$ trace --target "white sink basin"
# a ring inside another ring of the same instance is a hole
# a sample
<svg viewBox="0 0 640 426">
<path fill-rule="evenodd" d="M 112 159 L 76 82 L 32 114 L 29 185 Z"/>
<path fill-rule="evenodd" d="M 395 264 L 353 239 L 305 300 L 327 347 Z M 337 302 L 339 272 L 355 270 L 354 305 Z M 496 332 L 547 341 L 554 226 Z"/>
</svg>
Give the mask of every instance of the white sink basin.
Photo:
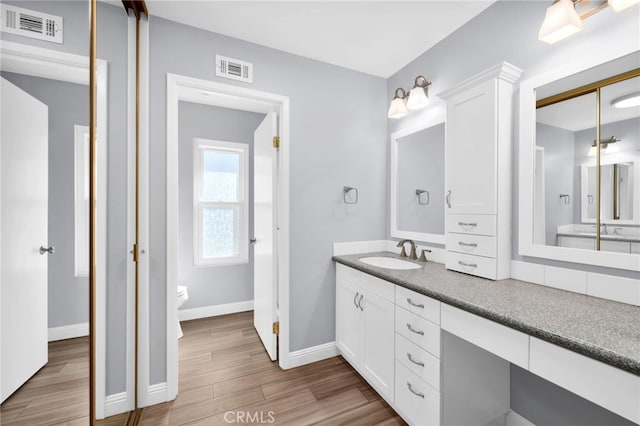
<svg viewBox="0 0 640 426">
<path fill-rule="evenodd" d="M 420 265 L 410 262 L 402 260 L 396 258 L 386 257 L 367 257 L 359 259 L 359 261 L 369 265 L 388 269 L 403 270 L 417 269 L 422 267 Z"/>
</svg>

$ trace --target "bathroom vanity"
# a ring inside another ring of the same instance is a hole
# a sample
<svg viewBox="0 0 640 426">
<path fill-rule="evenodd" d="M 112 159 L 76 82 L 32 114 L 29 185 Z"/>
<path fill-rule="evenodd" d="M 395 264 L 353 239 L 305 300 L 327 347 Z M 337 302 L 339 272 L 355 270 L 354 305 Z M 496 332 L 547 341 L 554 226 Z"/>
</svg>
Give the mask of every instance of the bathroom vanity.
<svg viewBox="0 0 640 426">
<path fill-rule="evenodd" d="M 372 254 L 333 256 L 336 263 L 336 344 L 340 353 L 408 423 L 422 425 L 505 424 L 510 413 L 510 363 L 514 364 L 566 389 L 635 423 L 640 422 L 640 308 L 632 306 L 510 279 L 497 282 L 446 270 L 442 264 L 413 262 L 420 267 L 413 269 L 393 269 L 366 264 L 359 260 Z M 398 258 L 396 254 L 381 252 L 374 256 Z"/>
</svg>

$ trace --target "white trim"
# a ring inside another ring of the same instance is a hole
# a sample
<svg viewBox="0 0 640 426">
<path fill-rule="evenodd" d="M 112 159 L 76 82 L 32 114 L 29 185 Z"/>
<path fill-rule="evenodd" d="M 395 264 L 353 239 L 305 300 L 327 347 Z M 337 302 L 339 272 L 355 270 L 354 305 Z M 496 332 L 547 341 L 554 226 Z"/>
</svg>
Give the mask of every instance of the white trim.
<svg viewBox="0 0 640 426">
<path fill-rule="evenodd" d="M 144 404 L 141 404 L 140 407 L 144 407 L 162 403 L 171 400 L 167 398 L 168 394 L 167 383 L 165 382 L 156 384 L 150 385 L 146 388 L 146 392 L 142 395 L 138 396 L 143 396 Z M 174 329 L 176 328 L 174 323 Z"/>
<path fill-rule="evenodd" d="M 298 367 L 304 365 L 330 358 L 337 356 L 339 353 L 335 341 L 295 351 L 289 353 L 289 364 L 290 368 Z"/>
<path fill-rule="evenodd" d="M 105 417 L 108 417 L 130 411 L 128 397 L 128 392 L 122 392 L 114 394 L 107 395 L 105 399 Z"/>
<path fill-rule="evenodd" d="M 107 147 L 108 143 L 107 124 L 107 99 L 108 73 L 106 60 L 97 59 L 97 122 L 98 132 L 97 136 L 98 146 L 97 190 L 96 245 L 96 267 L 95 310 L 95 391 L 96 417 L 99 419 L 104 417 L 106 382 L 106 274 L 107 214 Z M 0 69 L 10 72 L 87 85 L 89 84 L 89 61 L 88 57 L 6 41 L 1 41 L 0 46 Z"/>
<path fill-rule="evenodd" d="M 88 248 L 89 237 L 88 233 L 89 229 L 88 207 L 89 189 L 88 163 L 89 159 L 89 126 L 74 125 L 74 277 L 87 277 L 89 266 L 89 246 Z"/>
<path fill-rule="evenodd" d="M 235 313 L 244 312 L 253 310 L 254 303 L 253 300 L 248 300 L 239 302 L 215 305 L 178 310 L 178 317 L 179 321 L 185 321 L 203 318 L 213 317 Z"/>
<path fill-rule="evenodd" d="M 529 421 L 529 420 L 512 410 L 510 410 L 506 415 L 506 426 L 535 426 L 535 424 Z"/>
<path fill-rule="evenodd" d="M 413 134 L 431 127 L 445 123 L 445 110 L 436 108 L 435 113 L 423 122 L 416 125 L 399 130 L 391 134 L 390 141 L 390 234 L 392 238 L 413 239 L 411 240 L 445 245 L 446 239 L 444 234 L 437 234 L 407 231 L 399 230 L 397 224 L 397 205 L 396 201 L 397 193 L 397 174 L 398 140 L 403 137 Z M 443 230 L 444 228 L 444 219 L 445 215 L 443 213 Z"/>
<path fill-rule="evenodd" d="M 638 255 L 621 253 L 583 250 L 563 247 L 547 246 L 533 243 L 533 216 L 534 208 L 533 203 L 534 173 L 536 125 L 536 113 L 535 109 L 536 97 L 535 89 L 539 87 L 613 60 L 637 51 L 637 43 L 631 40 L 621 40 L 620 43 L 610 43 L 608 49 L 594 49 L 592 55 L 582 55 L 580 59 L 525 80 L 521 82 L 519 93 L 520 97 L 519 146 L 519 255 L 525 256 L 606 267 L 636 271 L 640 270 Z"/>
<path fill-rule="evenodd" d="M 79 323 L 56 327 L 52 327 L 48 328 L 48 342 L 50 342 L 74 338 L 88 336 L 89 334 L 89 325 L 88 321 L 83 323 Z"/>
<path fill-rule="evenodd" d="M 194 138 L 193 143 L 193 224 L 194 266 L 199 267 L 245 264 L 249 262 L 249 251 L 247 242 L 249 237 L 249 145 L 245 143 Z M 239 154 L 238 187 L 237 202 L 215 202 L 203 201 L 201 192 L 203 188 L 203 152 L 207 151 L 230 152 Z M 238 254 L 226 257 L 203 258 L 203 211 L 205 207 L 237 209 L 238 213 L 239 231 L 236 236 L 238 247 Z"/>
<path fill-rule="evenodd" d="M 289 127 L 289 97 L 205 80 L 168 73 L 167 78 L 167 93 L 166 210 L 167 237 L 166 246 L 166 265 L 167 291 L 166 295 L 167 365 L 167 399 L 171 400 L 176 397 L 178 389 L 178 343 L 176 333 L 177 303 L 177 272 L 178 190 L 178 102 L 183 91 L 193 93 L 193 89 L 210 92 L 208 98 L 217 98 L 224 107 L 225 99 L 234 102 L 234 108 L 239 109 L 239 104 L 247 103 L 255 107 L 263 104 L 265 113 L 273 111 L 278 112 L 280 138 L 279 159 L 279 175 L 278 223 L 279 227 L 278 240 L 278 263 L 279 277 L 278 282 L 280 335 L 279 336 L 279 366 L 284 369 L 290 368 L 289 359 L 289 155 L 290 148 Z M 146 323 L 144 331 L 148 338 L 148 312 L 140 318 Z M 148 373 L 149 364 L 148 359 L 139 366 Z"/>
</svg>

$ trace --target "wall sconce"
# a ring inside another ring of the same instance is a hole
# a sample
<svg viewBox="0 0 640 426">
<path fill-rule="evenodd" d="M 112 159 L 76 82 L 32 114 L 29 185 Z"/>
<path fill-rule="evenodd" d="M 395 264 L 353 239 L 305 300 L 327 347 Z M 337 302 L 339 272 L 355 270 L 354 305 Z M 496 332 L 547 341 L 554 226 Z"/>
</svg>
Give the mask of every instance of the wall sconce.
<svg viewBox="0 0 640 426">
<path fill-rule="evenodd" d="M 601 152 L 606 151 L 605 153 L 608 154 L 619 152 L 619 149 L 617 145 L 611 145 L 621 140 L 613 136 L 608 139 L 601 140 L 600 147 L 601 145 Z M 588 157 L 592 157 L 596 156 L 597 150 L 597 144 L 595 139 L 588 152 Z"/>
<path fill-rule="evenodd" d="M 618 12 L 636 4 L 640 3 L 640 0 L 555 0 L 552 5 L 548 7 L 545 17 L 539 32 L 539 40 L 549 44 L 553 44 L 578 32 L 583 28 L 582 21 L 609 6 L 616 12 Z M 594 5 L 582 13 L 578 14 L 577 8 L 581 6 L 584 3 L 585 7 Z"/>
<path fill-rule="evenodd" d="M 409 110 L 415 110 L 423 108 L 429 104 L 428 95 L 428 87 L 431 83 L 424 76 L 420 75 L 415 78 L 413 88 L 407 93 L 402 87 L 395 90 L 394 97 L 388 111 L 388 118 L 400 118 L 408 114 Z"/>
</svg>

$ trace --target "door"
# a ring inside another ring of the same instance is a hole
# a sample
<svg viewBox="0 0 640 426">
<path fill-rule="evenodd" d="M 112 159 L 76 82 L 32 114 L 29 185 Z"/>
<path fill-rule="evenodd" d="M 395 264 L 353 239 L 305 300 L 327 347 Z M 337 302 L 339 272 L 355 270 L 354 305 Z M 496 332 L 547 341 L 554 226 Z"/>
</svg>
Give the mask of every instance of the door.
<svg viewBox="0 0 640 426">
<path fill-rule="evenodd" d="M 393 344 L 395 336 L 395 304 L 367 291 L 360 300 L 359 304 L 362 311 L 363 334 L 362 365 L 365 375 L 375 386 L 378 391 L 386 396 L 389 401 L 394 401 L 394 365 L 395 349 Z"/>
<path fill-rule="evenodd" d="M 0 118 L 1 122 L 0 167 L 0 292 L 1 318 L 0 351 L 1 401 L 5 400 L 45 364 L 48 357 L 47 334 L 47 253 L 41 254 L 40 246 L 47 247 L 48 195 L 48 107 L 2 77 Z"/>
<path fill-rule="evenodd" d="M 445 168 L 447 191 L 448 214 L 497 214 L 496 194 L 497 170 L 496 166 L 497 156 L 496 99 L 497 81 L 491 80 L 451 98 L 447 104 L 447 123 L 446 164 Z"/>
<path fill-rule="evenodd" d="M 273 324 L 277 322 L 277 285 L 278 281 L 277 258 L 277 192 L 278 152 L 273 143 L 274 138 L 277 134 L 277 114 L 272 112 L 267 114 L 265 118 L 254 133 L 254 247 L 254 326 L 271 360 L 277 360 L 277 337 L 273 329 Z"/>
<path fill-rule="evenodd" d="M 337 346 L 341 352 L 351 363 L 355 364 L 359 363 L 362 350 L 362 317 L 359 303 L 362 292 L 358 287 L 338 277 L 338 281 L 336 287 L 336 342 Z"/>
</svg>

